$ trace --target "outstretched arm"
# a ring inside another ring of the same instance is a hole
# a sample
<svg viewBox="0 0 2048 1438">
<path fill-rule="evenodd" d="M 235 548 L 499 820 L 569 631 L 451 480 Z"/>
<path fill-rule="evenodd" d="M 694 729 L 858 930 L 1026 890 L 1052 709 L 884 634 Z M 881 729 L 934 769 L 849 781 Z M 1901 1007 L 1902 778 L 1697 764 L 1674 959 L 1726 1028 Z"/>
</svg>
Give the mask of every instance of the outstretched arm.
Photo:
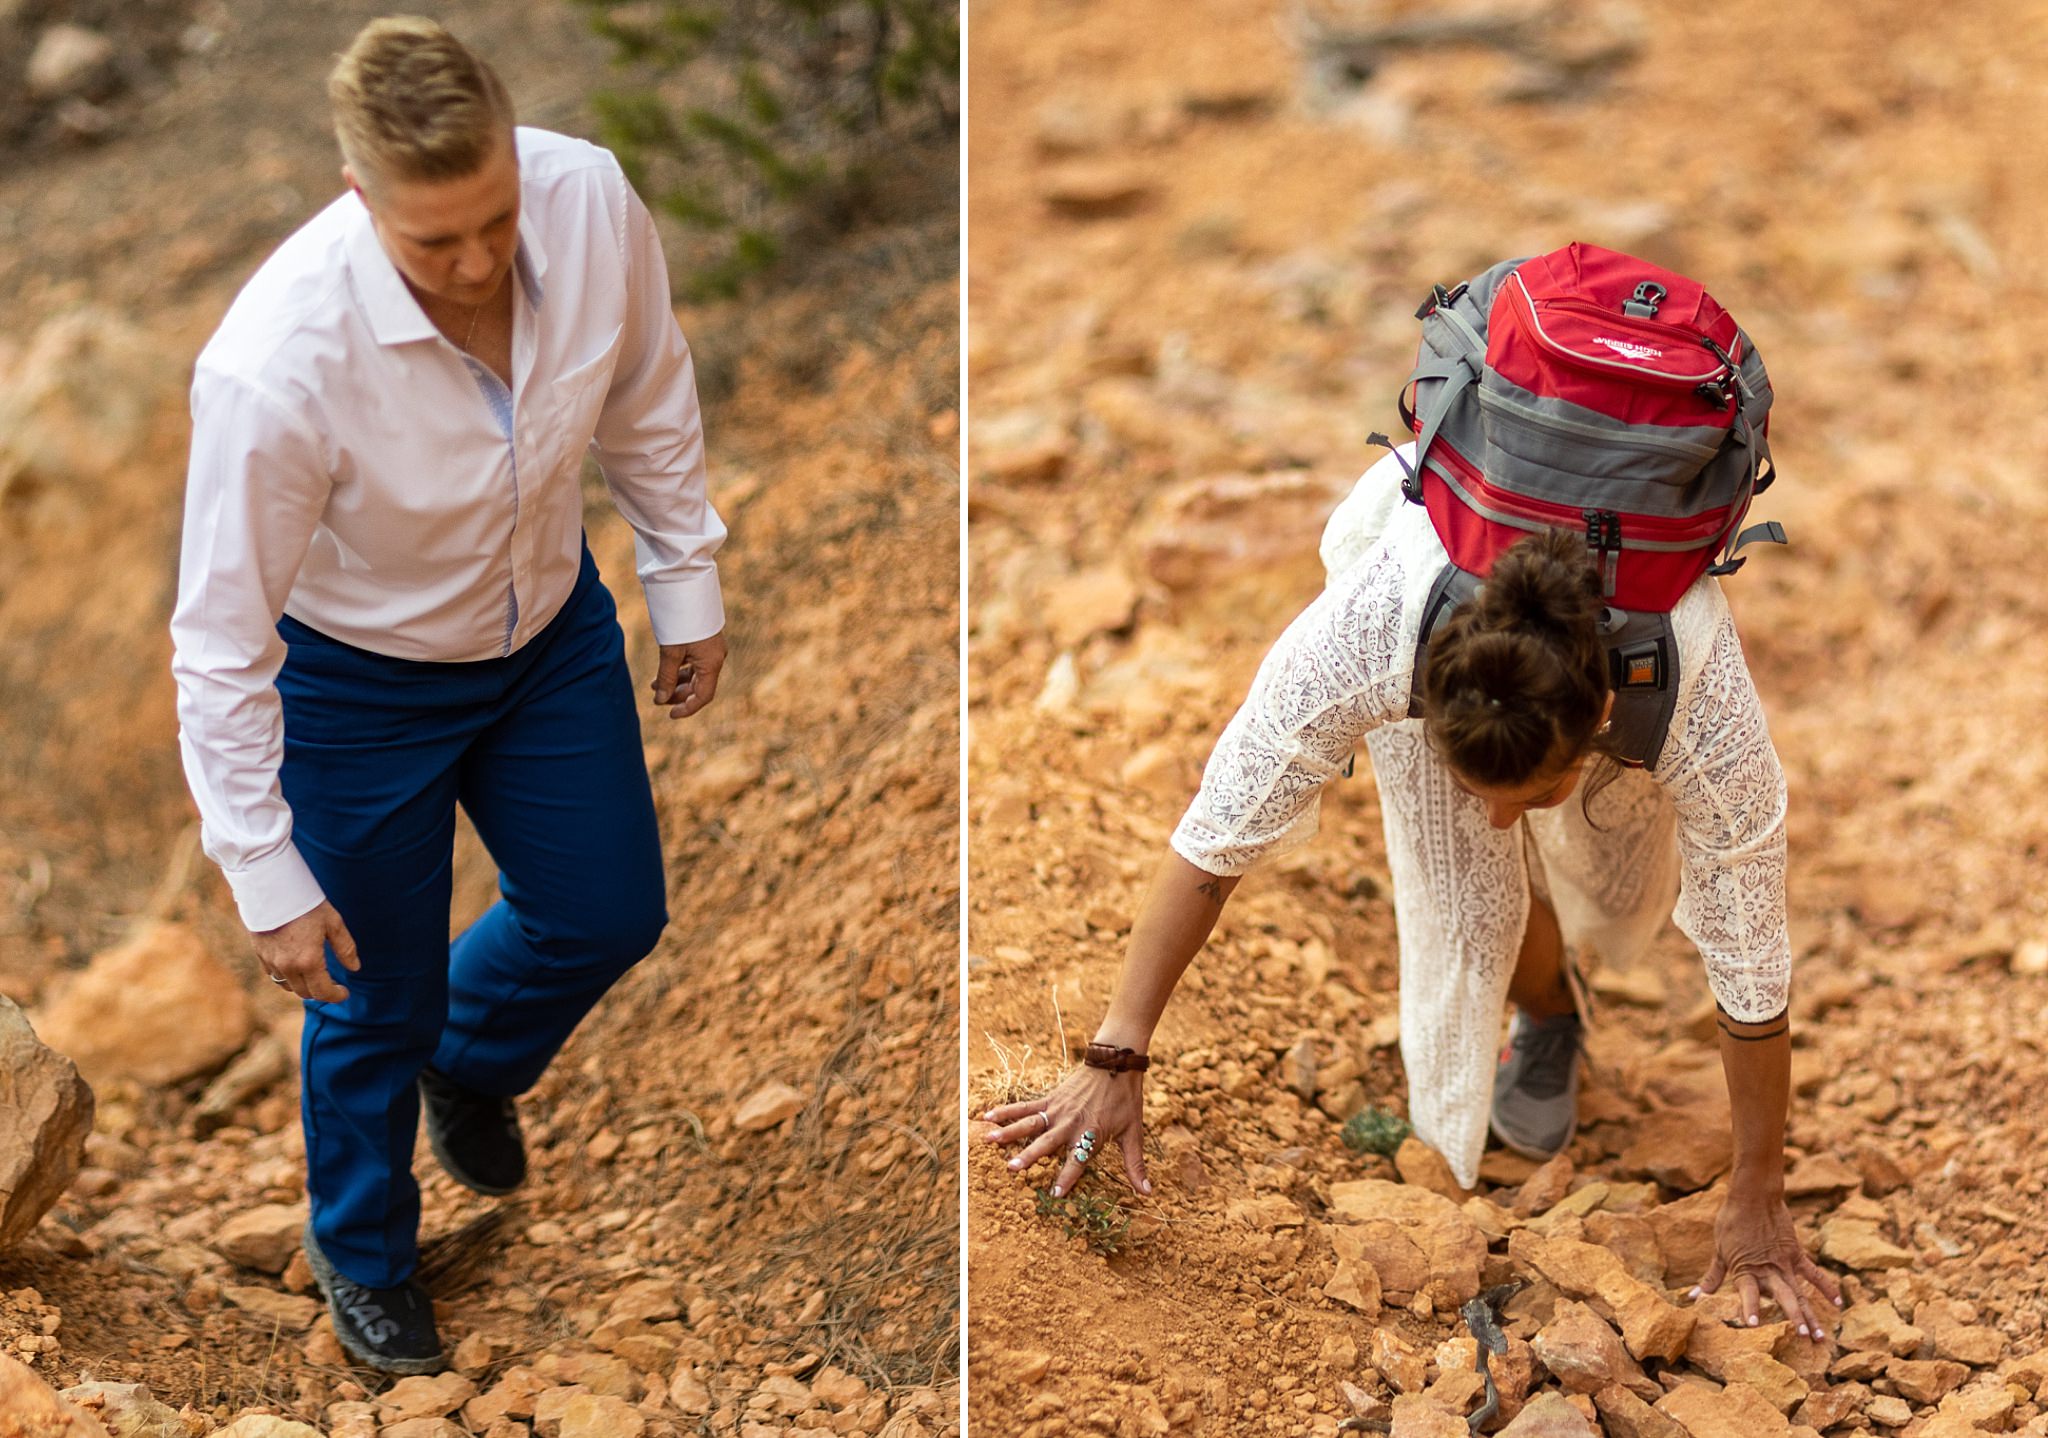
<svg viewBox="0 0 2048 1438">
<path fill-rule="evenodd" d="M 1145 1054 L 1166 1004 L 1185 969 L 1208 938 L 1238 877 L 1210 875 L 1171 851 L 1162 862 L 1132 930 L 1116 992 L 1094 1041 Z M 999 1145 L 1024 1144 L 1007 1166 L 1020 1173 L 1056 1151 L 1068 1154 L 1050 1189 L 1055 1197 L 1070 1191 L 1083 1169 L 1072 1155 L 1072 1145 L 1087 1130 L 1118 1141 L 1130 1183 L 1141 1193 L 1151 1192 L 1143 1161 L 1142 1072 L 1119 1073 L 1084 1066 L 1073 1069 L 1050 1095 L 990 1109 L 982 1118 L 997 1125 L 986 1137 Z"/>
<path fill-rule="evenodd" d="M 1801 1292 L 1797 1279 L 1804 1278 L 1838 1307 L 1841 1293 L 1834 1276 L 1818 1266 L 1802 1249 L 1784 1200 L 1784 1136 L 1789 1093 L 1789 1014 L 1759 1023 L 1742 1023 L 1723 1013 L 1719 1016 L 1722 1058 L 1731 1100 L 1734 1160 L 1729 1192 L 1717 1219 L 1715 1255 L 1696 1292 L 1715 1292 L 1729 1276 L 1735 1281 L 1745 1324 L 1757 1324 L 1760 1296 L 1769 1295 L 1803 1335 L 1819 1338 L 1827 1333 L 1818 1308 Z"/>
</svg>

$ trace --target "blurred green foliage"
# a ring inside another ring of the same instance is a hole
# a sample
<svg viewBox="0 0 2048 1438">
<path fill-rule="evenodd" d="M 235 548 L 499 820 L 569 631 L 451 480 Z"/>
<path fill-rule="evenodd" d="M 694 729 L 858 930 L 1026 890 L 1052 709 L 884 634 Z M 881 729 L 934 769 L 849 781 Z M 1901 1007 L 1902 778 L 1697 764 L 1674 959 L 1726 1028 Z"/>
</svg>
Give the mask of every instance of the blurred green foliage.
<svg viewBox="0 0 2048 1438">
<path fill-rule="evenodd" d="M 644 199 L 685 226 L 692 240 L 673 266 L 690 298 L 729 296 L 784 255 L 793 240 L 841 233 L 859 219 L 874 159 L 893 143 L 958 130 L 959 0 L 573 0 L 612 47 L 627 82 L 592 96 L 602 142 L 614 151 Z"/>
</svg>

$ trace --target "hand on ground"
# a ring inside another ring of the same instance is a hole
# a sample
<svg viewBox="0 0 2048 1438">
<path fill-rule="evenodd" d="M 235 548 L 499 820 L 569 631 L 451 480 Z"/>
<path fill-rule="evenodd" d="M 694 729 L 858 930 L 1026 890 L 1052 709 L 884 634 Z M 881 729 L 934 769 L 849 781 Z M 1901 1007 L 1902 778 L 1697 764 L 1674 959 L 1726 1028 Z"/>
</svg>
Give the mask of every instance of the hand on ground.
<svg viewBox="0 0 2048 1438">
<path fill-rule="evenodd" d="M 340 916 L 330 903 L 323 900 L 316 908 L 278 928 L 250 935 L 265 973 L 284 979 L 283 987 L 299 997 L 334 1003 L 346 1002 L 350 992 L 332 979 L 325 964 L 324 945 L 331 945 L 340 964 L 351 972 L 359 968 L 356 946 Z"/>
<path fill-rule="evenodd" d="M 1803 1336 L 1824 1340 L 1829 1334 L 1818 1307 L 1798 1284 L 1802 1278 L 1839 1308 L 1842 1302 L 1838 1280 L 1808 1257 L 1800 1243 L 1783 1199 L 1750 1199 L 1732 1193 L 1724 1201 L 1716 1223 L 1716 1251 L 1709 1268 L 1690 1296 L 1716 1292 L 1731 1277 L 1735 1282 L 1743 1323 L 1758 1325 L 1760 1295 L 1769 1295 Z"/>
<path fill-rule="evenodd" d="M 1062 1153 L 1065 1159 L 1049 1191 L 1056 1197 L 1070 1193 L 1084 1170 L 1073 1156 L 1074 1145 L 1086 1131 L 1096 1134 L 1094 1162 L 1102 1162 L 1102 1148 L 1115 1139 L 1123 1156 L 1126 1177 L 1137 1192 L 1148 1195 L 1153 1190 L 1144 1170 L 1141 1072 L 1118 1073 L 1084 1066 L 1075 1068 L 1046 1096 L 995 1107 L 981 1117 L 997 1126 L 984 1137 L 1001 1146 L 1022 1145 L 1021 1150 L 1008 1160 L 1008 1168 L 1021 1175 L 1043 1158 Z"/>
<path fill-rule="evenodd" d="M 685 644 L 661 645 L 658 672 L 651 685 L 653 702 L 659 705 L 671 705 L 670 718 L 689 718 L 712 702 L 727 654 L 725 642 L 721 633 L 706 639 Z"/>
</svg>

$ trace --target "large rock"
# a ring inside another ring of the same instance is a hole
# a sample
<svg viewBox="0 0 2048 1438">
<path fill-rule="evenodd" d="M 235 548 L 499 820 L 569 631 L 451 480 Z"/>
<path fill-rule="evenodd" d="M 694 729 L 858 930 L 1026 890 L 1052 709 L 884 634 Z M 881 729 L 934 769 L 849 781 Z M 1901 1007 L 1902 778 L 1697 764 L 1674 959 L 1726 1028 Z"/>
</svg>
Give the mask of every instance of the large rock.
<svg viewBox="0 0 2048 1438">
<path fill-rule="evenodd" d="M 1612 1320 L 1620 1329 L 1624 1345 L 1633 1358 L 1671 1361 L 1684 1351 L 1697 1321 L 1693 1311 L 1675 1306 L 1629 1271 L 1616 1254 L 1598 1245 L 1563 1236 L 1545 1237 L 1525 1229 L 1510 1236 L 1509 1258 L 1536 1273 L 1569 1297 L 1588 1302 L 1601 1317 Z"/>
<path fill-rule="evenodd" d="M 1560 1152 L 1537 1169 L 1521 1184 L 1513 1198 L 1511 1206 L 1513 1214 L 1526 1219 L 1544 1213 L 1564 1198 L 1575 1175 L 1575 1167 L 1568 1153 Z"/>
<path fill-rule="evenodd" d="M 1718 1381 L 1729 1382 L 1729 1363 L 1744 1354 L 1759 1354 L 1774 1358 L 1789 1339 L 1793 1327 L 1787 1320 L 1755 1326 L 1733 1326 L 1704 1319 L 1696 1324 L 1685 1351 L 1686 1360 Z"/>
<path fill-rule="evenodd" d="M 1922 1330 L 1905 1322 L 1888 1299 L 1851 1305 L 1843 1314 L 1837 1342 L 1846 1351 L 1884 1353 L 1911 1358 L 1925 1338 Z"/>
<path fill-rule="evenodd" d="M 1370 1341 L 1369 1357 L 1372 1365 L 1392 1388 L 1403 1394 L 1420 1394 L 1426 1385 L 1426 1360 L 1416 1348 L 1391 1330 L 1380 1328 L 1375 1330 Z"/>
<path fill-rule="evenodd" d="M 1917 1361 L 1894 1358 L 1887 1363 L 1885 1376 L 1892 1381 L 1900 1395 L 1917 1404 L 1936 1403 L 1963 1383 L 1969 1376 L 1970 1370 L 1960 1363 L 1940 1359 Z"/>
<path fill-rule="evenodd" d="M 31 1232 L 73 1180 L 83 1163 L 94 1112 L 94 1095 L 71 1060 L 40 1041 L 20 1008 L 0 995 L 0 1251 Z"/>
<path fill-rule="evenodd" d="M 1378 1272 L 1363 1255 L 1362 1249 L 1353 1246 L 1347 1256 L 1344 1248 L 1340 1246 L 1338 1264 L 1323 1291 L 1326 1296 L 1359 1312 L 1369 1321 L 1376 1321 L 1381 1313 L 1382 1293 Z M 1357 1235 L 1348 1229 L 1339 1229 L 1347 1246 Z"/>
<path fill-rule="evenodd" d="M 1731 1356 L 1723 1365 L 1727 1383 L 1746 1385 L 1759 1393 L 1783 1414 L 1790 1415 L 1808 1397 L 1809 1385 L 1790 1367 L 1765 1353 L 1743 1352 Z"/>
<path fill-rule="evenodd" d="M 1716 1188 L 1651 1208 L 1641 1215 L 1654 1233 L 1663 1261 L 1665 1283 L 1675 1288 L 1696 1283 L 1709 1269 L 1715 1250 L 1715 1224 L 1725 1196 L 1725 1190 Z"/>
<path fill-rule="evenodd" d="M 1621 1385 L 1613 1385 L 1594 1394 L 1594 1401 L 1607 1433 L 1613 1438 L 1688 1438 L 1687 1431 L 1676 1421 Z"/>
<path fill-rule="evenodd" d="M 1473 1194 L 1459 1184 L 1448 1162 L 1440 1152 L 1419 1138 L 1412 1135 L 1402 1142 L 1394 1157 L 1395 1166 L 1404 1183 L 1428 1190 L 1460 1205 Z"/>
<path fill-rule="evenodd" d="M 1114 633 L 1130 626 L 1140 595 L 1136 584 L 1120 566 L 1109 565 L 1075 573 L 1051 584 L 1040 598 L 1040 612 L 1058 648 L 1071 648 L 1098 633 Z"/>
<path fill-rule="evenodd" d="M 89 1419 L 86 1413 L 54 1392 L 35 1372 L 9 1355 L 0 1354 L 0 1438 L 107 1438 L 107 1429 Z"/>
<path fill-rule="evenodd" d="M 1733 1142 L 1727 1105 L 1723 1103 L 1694 1105 L 1656 1111 L 1638 1123 L 1632 1144 L 1618 1157 L 1617 1166 L 1622 1172 L 1645 1175 L 1670 1188 L 1688 1192 L 1704 1189 L 1732 1166 Z"/>
<path fill-rule="evenodd" d="M 89 511 L 91 483 L 133 459 L 143 447 L 163 402 L 176 393 L 180 370 L 165 348 L 108 311 L 82 307 L 44 323 L 16 364 L 0 375 L 0 496 L 41 509 L 54 504 L 77 516 Z"/>
<path fill-rule="evenodd" d="M 1401 1393 L 1393 1399 L 1389 1438 L 1469 1438 L 1469 1430 L 1465 1421 L 1419 1393 Z"/>
<path fill-rule="evenodd" d="M 1806 1426 L 1822 1432 L 1841 1425 L 1862 1414 L 1872 1394 L 1864 1384 L 1850 1382 L 1829 1387 L 1812 1389 L 1792 1416 L 1795 1424 Z"/>
<path fill-rule="evenodd" d="M 107 1429 L 112 1438 L 160 1438 L 167 1434 L 179 1434 L 184 1431 L 176 1411 L 155 1399 L 145 1385 L 133 1383 L 85 1382 L 64 1390 L 60 1396 L 93 1414 Z"/>
<path fill-rule="evenodd" d="M 1904 1268 L 1914 1266 L 1918 1261 L 1914 1254 L 1884 1238 L 1877 1224 L 1872 1221 L 1840 1217 L 1827 1220 L 1821 1227 L 1821 1256 L 1857 1270 Z"/>
<path fill-rule="evenodd" d="M 1790 1438 L 1790 1422 L 1764 1396 L 1738 1383 L 1715 1392 L 1699 1383 L 1682 1383 L 1655 1405 L 1658 1411 L 1677 1421 L 1695 1438 Z"/>
<path fill-rule="evenodd" d="M 210 1245 L 225 1257 L 239 1264 L 273 1274 L 282 1274 L 299 1247 L 308 1212 L 307 1205 L 262 1204 L 235 1214 L 217 1229 Z"/>
<path fill-rule="evenodd" d="M 1454 1307 L 1477 1295 L 1488 1243 L 1484 1234 L 1456 1204 L 1438 1194 L 1408 1185 L 1370 1179 L 1331 1185 L 1330 1212 L 1341 1221 L 1330 1232 L 1340 1260 L 1367 1261 L 1377 1272 L 1385 1300 L 1403 1304 L 1427 1288 L 1439 1308 Z"/>
<path fill-rule="evenodd" d="M 1525 1405 L 1513 1420 L 1500 1430 L 1500 1438 L 1598 1438 L 1599 1430 L 1574 1403 L 1558 1393 L 1546 1391 L 1538 1394 Z"/>
<path fill-rule="evenodd" d="M 445 1417 L 478 1396 L 477 1384 L 459 1373 L 445 1372 L 438 1375 L 405 1377 L 380 1396 L 380 1417 L 386 1424 L 421 1418 Z"/>
<path fill-rule="evenodd" d="M 279 1292 L 273 1289 L 247 1285 L 222 1285 L 221 1297 L 231 1305 L 294 1331 L 301 1331 L 310 1327 L 326 1309 L 324 1304 L 316 1299 Z"/>
<path fill-rule="evenodd" d="M 1662 1395 L 1659 1385 L 1647 1378 L 1626 1352 L 1620 1336 L 1588 1306 L 1570 1301 L 1558 1304 L 1551 1321 L 1529 1341 L 1537 1357 L 1569 1392 L 1592 1394 L 1618 1383 L 1650 1401 Z"/>
<path fill-rule="evenodd" d="M 95 957 L 48 1009 L 41 1024 L 47 1042 L 70 1055 L 92 1082 L 127 1077 L 152 1086 L 172 1085 L 219 1067 L 243 1048 L 253 1029 L 251 1007 L 238 973 L 208 953 L 196 933 L 177 923 L 150 923 L 124 943 Z"/>
</svg>

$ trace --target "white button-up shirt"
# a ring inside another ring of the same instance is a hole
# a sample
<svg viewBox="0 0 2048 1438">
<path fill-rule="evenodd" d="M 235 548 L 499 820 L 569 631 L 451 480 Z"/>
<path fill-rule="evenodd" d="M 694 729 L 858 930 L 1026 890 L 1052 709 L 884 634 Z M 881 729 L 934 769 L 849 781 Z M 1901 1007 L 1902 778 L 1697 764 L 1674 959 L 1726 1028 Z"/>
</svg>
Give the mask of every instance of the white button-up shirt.
<svg viewBox="0 0 2048 1438">
<path fill-rule="evenodd" d="M 278 783 L 284 728 L 274 682 L 286 652 L 274 626 L 283 613 L 349 645 L 410 660 L 470 661 L 507 655 L 533 639 L 563 607 L 578 576 L 582 539 L 581 459 L 594 453 L 615 503 L 636 533 L 637 566 L 658 643 L 684 643 L 716 635 L 725 623 L 714 557 L 726 530 L 706 497 L 703 440 L 691 356 L 671 310 L 666 268 L 650 217 L 608 151 L 572 138 L 524 127 L 516 131 L 521 191 L 509 394 L 437 331 L 384 251 L 361 201 L 346 194 L 285 241 L 245 286 L 197 362 L 192 391 L 193 428 L 174 637 L 182 760 L 201 814 L 204 849 L 224 869 L 246 925 L 261 932 L 317 907 L 323 893 L 291 841 L 291 817 Z"/>
</svg>

